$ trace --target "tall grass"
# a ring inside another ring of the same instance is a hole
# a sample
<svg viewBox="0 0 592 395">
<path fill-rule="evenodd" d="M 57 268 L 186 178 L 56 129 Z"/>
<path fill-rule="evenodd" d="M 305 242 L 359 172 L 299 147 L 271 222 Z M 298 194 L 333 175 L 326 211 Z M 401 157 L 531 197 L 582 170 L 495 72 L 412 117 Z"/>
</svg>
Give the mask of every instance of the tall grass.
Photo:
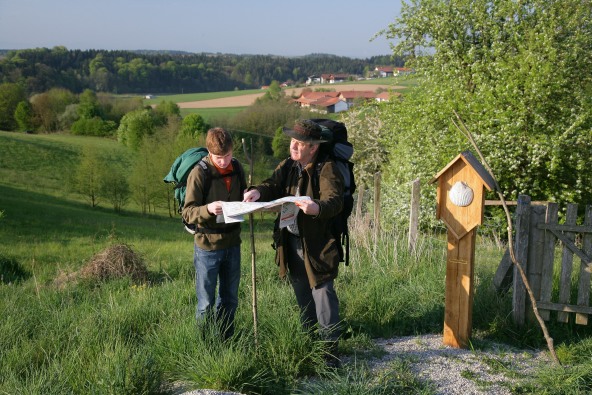
<svg viewBox="0 0 592 395">
<path fill-rule="evenodd" d="M 58 169 L 55 182 L 43 182 L 41 175 L 34 175 L 44 164 L 43 155 L 24 158 L 16 143 L 12 154 L 5 149 L 1 154 L 0 205 L 0 278 L 0 393 L 12 394 L 115 393 L 171 393 L 179 384 L 187 389 L 208 388 L 258 394 L 319 393 L 433 393 L 429 385 L 418 382 L 404 363 L 395 364 L 376 374 L 368 370 L 363 359 L 378 355 L 371 338 L 422 333 L 442 333 L 446 242 L 440 234 L 422 234 L 416 252 L 407 252 L 405 230 L 383 229 L 375 241 L 371 227 L 352 221 L 351 264 L 342 267 L 336 283 L 345 332 L 339 350 L 357 361 L 335 372 L 324 366 L 325 344 L 301 329 L 297 305 L 290 285 L 278 278 L 271 242 L 272 215 L 255 215 L 258 322 L 257 339 L 253 331 L 251 261 L 248 227 L 243 225 L 242 270 L 235 338 L 221 343 L 214 327 L 198 328 L 194 318 L 196 304 L 191 236 L 183 231 L 178 219 L 160 215 L 143 216 L 132 210 L 120 215 L 108 209 L 95 209 L 54 191 L 74 144 L 36 136 L 22 144 L 43 147 Z M 536 327 L 528 337 L 510 324 L 509 296 L 498 296 L 489 284 L 502 253 L 493 243 L 478 243 L 474 316 L 474 347 L 480 347 L 480 339 L 506 340 L 532 346 Z M 539 381 L 550 380 L 551 393 L 580 393 L 591 385 L 589 333 L 570 326 L 562 332 L 560 354 L 573 367 L 554 374 L 542 372 Z M 107 281 L 69 280 L 98 253 L 114 243 L 126 243 L 147 262 L 148 281 L 140 285 L 126 278 Z M 39 183 L 12 183 L 25 175 L 38 178 Z M 537 382 L 523 387 L 522 393 L 539 393 Z"/>
</svg>

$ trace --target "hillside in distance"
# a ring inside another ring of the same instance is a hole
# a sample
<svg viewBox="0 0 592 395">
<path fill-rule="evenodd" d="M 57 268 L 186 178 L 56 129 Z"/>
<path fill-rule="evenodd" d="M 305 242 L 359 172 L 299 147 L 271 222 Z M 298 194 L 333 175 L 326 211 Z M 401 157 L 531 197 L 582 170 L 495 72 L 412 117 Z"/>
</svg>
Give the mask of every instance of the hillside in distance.
<svg viewBox="0 0 592 395">
<path fill-rule="evenodd" d="M 313 54 L 295 58 L 269 55 L 243 55 L 200 53 L 194 54 L 176 51 L 151 51 L 69 50 L 62 47 L 14 50 L 6 50 L 0 61 L 0 73 L 3 77 L 3 82 L 14 82 L 25 81 L 27 94 L 43 92 L 55 87 L 65 88 L 75 93 L 88 89 L 99 92 L 118 93 L 160 93 L 211 92 L 250 89 L 256 89 L 275 81 L 296 84 L 304 82 L 308 76 L 315 74 L 339 73 L 354 76 L 364 76 L 379 66 L 404 66 L 403 59 L 392 59 L 388 55 L 359 59 L 323 54 Z"/>
</svg>

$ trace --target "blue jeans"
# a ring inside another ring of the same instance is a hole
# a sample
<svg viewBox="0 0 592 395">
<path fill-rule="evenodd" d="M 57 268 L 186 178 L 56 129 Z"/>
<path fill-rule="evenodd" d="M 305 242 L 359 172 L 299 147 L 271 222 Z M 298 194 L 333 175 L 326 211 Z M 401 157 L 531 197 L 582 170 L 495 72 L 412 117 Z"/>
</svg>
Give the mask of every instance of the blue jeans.
<svg viewBox="0 0 592 395">
<path fill-rule="evenodd" d="M 194 264 L 196 272 L 196 293 L 198 301 L 196 311 L 196 318 L 198 322 L 210 318 L 214 318 L 213 311 L 216 287 L 219 279 L 218 293 L 215 303 L 215 319 L 222 329 L 224 338 L 230 338 L 234 332 L 234 318 L 238 303 L 238 293 L 240 278 L 240 264 L 241 258 L 239 245 L 219 250 L 206 251 L 194 245 Z"/>
</svg>

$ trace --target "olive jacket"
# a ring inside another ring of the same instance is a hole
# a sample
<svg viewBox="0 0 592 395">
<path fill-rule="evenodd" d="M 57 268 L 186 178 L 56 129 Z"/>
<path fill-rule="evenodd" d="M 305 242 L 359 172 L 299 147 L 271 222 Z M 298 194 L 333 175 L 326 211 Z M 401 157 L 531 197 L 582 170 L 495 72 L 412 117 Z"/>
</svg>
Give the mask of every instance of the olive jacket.
<svg viewBox="0 0 592 395">
<path fill-rule="evenodd" d="M 207 209 L 207 204 L 216 201 L 242 201 L 246 183 L 244 173 L 238 160 L 232 160 L 233 170 L 230 192 L 228 191 L 223 178 L 207 156 L 202 160 L 208 165 L 210 184 L 208 192 L 204 181 L 206 177 L 204 169 L 197 164 L 190 173 L 187 180 L 186 195 L 182 215 L 185 222 L 196 225 L 198 229 L 195 234 L 194 239 L 196 245 L 203 250 L 218 250 L 241 244 L 240 233 L 241 229 L 239 223 L 225 224 L 224 222 L 218 223 L 215 215 L 210 214 Z M 208 193 L 204 198 L 204 192 Z"/>
<path fill-rule="evenodd" d="M 320 213 L 316 216 L 307 215 L 300 211 L 296 217 L 303 249 L 304 261 L 309 284 L 312 288 L 337 277 L 340 258 L 339 253 L 339 240 L 335 239 L 330 230 L 331 220 L 342 211 L 343 202 L 344 180 L 334 161 L 327 157 L 317 166 L 318 157 L 310 163 L 299 173 L 297 162 L 287 159 L 281 162 L 276 168 L 272 176 L 259 185 L 255 187 L 260 193 L 259 201 L 269 201 L 288 196 L 295 196 L 298 187 L 300 196 L 309 196 L 320 206 Z M 282 229 L 277 228 L 280 221 L 276 220 L 276 228 L 274 232 L 274 243 L 276 250 L 276 262 L 279 266 L 280 276 L 284 277 L 288 271 L 287 252 L 287 242 L 288 232 L 286 228 Z M 312 174 L 317 171 L 317 175 Z"/>
</svg>

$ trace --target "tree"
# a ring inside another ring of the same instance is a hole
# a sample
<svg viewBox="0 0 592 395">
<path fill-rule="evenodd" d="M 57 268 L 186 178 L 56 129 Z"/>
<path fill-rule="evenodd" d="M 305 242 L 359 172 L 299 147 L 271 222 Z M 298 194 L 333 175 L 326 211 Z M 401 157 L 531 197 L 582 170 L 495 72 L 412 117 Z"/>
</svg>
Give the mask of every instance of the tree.
<svg viewBox="0 0 592 395">
<path fill-rule="evenodd" d="M 589 55 L 592 42 L 592 29 L 589 3 L 576 0 L 531 0 L 527 2 L 478 0 L 419 0 L 402 6 L 401 16 L 383 32 L 388 38 L 397 40 L 393 48 L 394 54 L 408 57 L 407 66 L 416 69 L 419 87 L 405 95 L 404 100 L 386 105 L 381 115 L 392 164 L 388 170 L 391 185 L 383 189 L 388 194 L 420 175 L 425 182 L 461 151 L 472 148 L 452 123 L 455 111 L 461 116 L 495 173 L 506 196 L 512 200 L 524 192 L 536 200 L 548 200 L 588 203 L 592 200 L 592 131 L 591 80 L 592 59 Z"/>
<path fill-rule="evenodd" d="M 285 97 L 285 94 L 282 90 L 278 81 L 275 80 L 271 82 L 271 83 L 265 94 L 261 97 L 256 100 L 264 102 L 267 101 L 279 101 Z"/>
<path fill-rule="evenodd" d="M 174 118 L 178 119 L 181 118 L 179 106 L 175 102 L 171 101 L 162 101 L 154 108 L 154 115 L 157 126 L 161 126 L 166 124 L 169 118 Z"/>
<path fill-rule="evenodd" d="M 68 105 L 75 103 L 77 100 L 76 96 L 69 90 L 60 88 L 52 88 L 49 91 L 32 96 L 30 100 L 33 108 L 35 123 L 39 125 L 41 129 L 46 132 L 56 132 L 60 127 L 59 117 L 66 109 Z"/>
<path fill-rule="evenodd" d="M 26 99 L 25 91 L 21 85 L 14 83 L 2 83 L 0 86 L 0 130 L 12 131 L 17 129 L 17 122 L 14 117 L 18 104 Z"/>
<path fill-rule="evenodd" d="M 163 177 L 168 173 L 172 160 L 170 159 L 169 148 L 156 138 L 147 138 L 140 148 L 135 156 L 130 177 L 130 185 L 132 193 L 132 197 L 140 206 L 143 214 L 149 213 L 158 204 L 166 205 L 168 197 L 167 191 L 168 187 L 163 181 Z"/>
<path fill-rule="evenodd" d="M 87 198 L 93 208 L 97 206 L 99 202 L 100 191 L 103 181 L 107 174 L 104 171 L 106 163 L 102 159 L 95 149 L 91 148 L 86 148 L 82 151 L 80 162 L 73 175 L 73 187 L 74 191 Z"/>
<path fill-rule="evenodd" d="M 196 113 L 192 113 L 184 117 L 182 123 L 181 132 L 184 136 L 188 136 L 196 138 L 200 135 L 205 135 L 209 127 L 204 118 L 200 115 Z"/>
<path fill-rule="evenodd" d="M 138 110 L 126 114 L 122 119 L 117 131 L 118 141 L 127 146 L 135 150 L 139 148 L 145 135 L 153 135 L 155 128 L 155 123 L 150 110 L 146 109 Z"/>
<path fill-rule="evenodd" d="M 283 127 L 278 127 L 273 138 L 272 143 L 273 156 L 277 159 L 285 159 L 289 155 L 290 143 L 290 138 L 286 136 L 283 132 Z"/>
<path fill-rule="evenodd" d="M 359 105 L 347 112 L 342 116 L 341 121 L 347 125 L 348 135 L 348 139 L 355 148 L 352 160 L 355 164 L 355 174 L 358 186 L 372 187 L 375 173 L 387 168 L 389 163 L 389 154 L 385 147 L 387 144 L 384 138 L 383 129 L 383 122 L 380 118 L 382 107 L 377 104 Z"/>
<path fill-rule="evenodd" d="M 112 204 L 115 211 L 117 212 L 121 212 L 122 208 L 128 203 L 131 196 L 130 186 L 126 176 L 126 172 L 122 167 L 117 165 L 112 161 L 107 161 L 105 170 L 108 175 L 101 180 L 100 189 L 100 195 Z"/>
<path fill-rule="evenodd" d="M 87 89 L 79 95 L 79 104 L 77 110 L 79 117 L 83 119 L 91 119 L 95 117 L 100 117 L 102 116 L 100 107 L 98 102 L 97 95 L 92 91 Z"/>
<path fill-rule="evenodd" d="M 25 100 L 20 102 L 19 102 L 15 110 L 14 114 L 14 118 L 18 126 L 18 130 L 25 131 L 33 129 L 33 112 L 31 104 Z"/>
</svg>

